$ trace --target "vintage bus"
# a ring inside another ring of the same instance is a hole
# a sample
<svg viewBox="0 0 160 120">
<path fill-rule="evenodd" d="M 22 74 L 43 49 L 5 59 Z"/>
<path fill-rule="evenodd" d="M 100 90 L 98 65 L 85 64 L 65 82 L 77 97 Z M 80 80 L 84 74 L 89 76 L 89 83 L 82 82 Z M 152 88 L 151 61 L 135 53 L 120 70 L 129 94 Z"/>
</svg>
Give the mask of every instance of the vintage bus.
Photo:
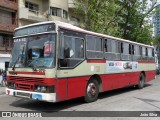
<svg viewBox="0 0 160 120">
<path fill-rule="evenodd" d="M 12 51 L 12 55 L 9 68 L 7 72 L 7 77 L 8 85 L 6 89 L 6 94 L 12 96 L 38 100 L 42 101 L 53 102 L 57 102 L 71 99 L 80 97 L 84 97 L 85 102 L 92 102 L 97 100 L 99 93 L 128 86 L 136 86 L 143 89 L 145 82 L 155 79 L 156 66 L 155 62 L 154 53 L 154 48 L 151 46 L 122 39 L 89 31 L 80 28 L 67 23 L 56 21 L 49 21 L 47 22 L 37 23 L 21 27 L 15 29 L 14 38 L 14 46 Z"/>
</svg>

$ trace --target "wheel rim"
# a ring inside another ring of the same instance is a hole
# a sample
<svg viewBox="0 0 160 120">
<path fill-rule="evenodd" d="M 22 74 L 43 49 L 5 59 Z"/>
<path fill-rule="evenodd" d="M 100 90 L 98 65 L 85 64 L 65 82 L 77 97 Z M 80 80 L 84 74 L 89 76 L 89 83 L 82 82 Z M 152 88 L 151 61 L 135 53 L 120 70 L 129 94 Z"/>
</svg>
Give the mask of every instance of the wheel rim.
<svg viewBox="0 0 160 120">
<path fill-rule="evenodd" d="M 88 87 L 87 88 L 87 95 L 90 97 L 94 98 L 96 95 L 97 90 L 96 89 L 96 85 L 93 83 L 89 83 Z"/>
</svg>

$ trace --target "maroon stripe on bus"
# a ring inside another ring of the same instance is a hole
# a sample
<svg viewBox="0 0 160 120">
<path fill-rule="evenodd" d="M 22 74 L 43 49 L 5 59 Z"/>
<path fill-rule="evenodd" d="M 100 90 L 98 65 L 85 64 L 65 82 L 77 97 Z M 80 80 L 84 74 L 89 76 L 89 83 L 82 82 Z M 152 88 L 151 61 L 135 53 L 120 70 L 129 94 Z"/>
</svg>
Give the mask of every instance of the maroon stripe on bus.
<svg viewBox="0 0 160 120">
<path fill-rule="evenodd" d="M 87 63 L 106 63 L 106 60 L 87 60 Z"/>
</svg>

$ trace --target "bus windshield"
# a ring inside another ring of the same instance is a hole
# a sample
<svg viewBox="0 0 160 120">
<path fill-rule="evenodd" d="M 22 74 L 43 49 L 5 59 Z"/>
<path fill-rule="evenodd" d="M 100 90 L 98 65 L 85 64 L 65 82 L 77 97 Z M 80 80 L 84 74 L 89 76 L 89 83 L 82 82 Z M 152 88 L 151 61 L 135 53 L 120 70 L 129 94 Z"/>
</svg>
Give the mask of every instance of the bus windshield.
<svg viewBox="0 0 160 120">
<path fill-rule="evenodd" d="M 54 67 L 55 59 L 55 41 L 56 37 L 55 34 L 45 34 L 41 35 L 36 35 L 27 37 L 23 37 L 14 39 L 14 46 L 12 52 L 12 56 L 10 64 L 10 67 L 26 67 L 43 68 L 47 68 Z"/>
</svg>

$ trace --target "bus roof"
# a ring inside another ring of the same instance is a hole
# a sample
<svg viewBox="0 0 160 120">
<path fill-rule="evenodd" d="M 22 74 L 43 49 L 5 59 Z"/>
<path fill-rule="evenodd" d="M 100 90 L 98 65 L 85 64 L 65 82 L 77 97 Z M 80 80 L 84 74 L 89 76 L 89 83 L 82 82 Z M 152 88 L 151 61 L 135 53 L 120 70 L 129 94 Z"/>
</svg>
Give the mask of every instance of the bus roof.
<svg viewBox="0 0 160 120">
<path fill-rule="evenodd" d="M 135 42 L 128 40 L 127 40 L 120 38 L 107 35 L 106 35 L 99 33 L 94 32 L 86 30 L 83 29 L 68 23 L 57 21 L 47 21 L 45 22 L 41 22 L 28 25 L 16 28 L 15 30 L 17 30 L 33 26 L 38 25 L 46 24 L 50 23 L 54 23 L 58 26 L 62 28 L 66 28 L 72 30 L 85 33 L 98 36 L 101 37 L 103 37 L 116 40 L 120 40 L 121 41 L 130 43 L 144 46 L 148 47 L 152 47 L 153 49 L 153 46 L 148 45 L 140 43 Z"/>
</svg>

